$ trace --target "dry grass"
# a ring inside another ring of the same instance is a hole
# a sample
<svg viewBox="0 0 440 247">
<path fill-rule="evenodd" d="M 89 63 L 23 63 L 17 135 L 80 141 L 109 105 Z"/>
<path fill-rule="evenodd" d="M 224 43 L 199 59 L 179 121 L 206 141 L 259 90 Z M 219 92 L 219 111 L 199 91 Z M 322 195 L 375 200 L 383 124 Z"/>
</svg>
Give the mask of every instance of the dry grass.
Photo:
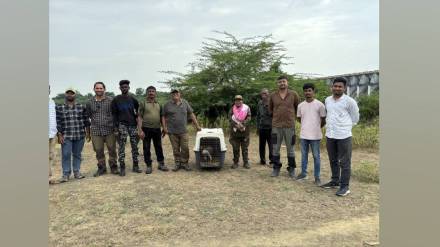
<svg viewBox="0 0 440 247">
<path fill-rule="evenodd" d="M 364 183 L 353 179 L 351 185 L 352 194 L 344 199 L 334 196 L 335 190 L 325 190 L 314 186 L 311 179 L 301 182 L 288 179 L 284 167 L 279 178 L 269 178 L 271 169 L 258 165 L 258 142 L 256 136 L 252 136 L 250 149 L 251 169 L 247 170 L 241 167 L 237 170 L 229 169 L 232 157 L 231 148 L 228 142 L 227 162 L 222 170 L 164 172 L 158 171 L 155 163 L 152 175 L 128 173 L 126 177 L 107 175 L 97 178 L 92 177 L 96 163 L 91 145 L 87 143 L 84 149 L 82 171 L 88 178 L 50 186 L 49 193 L 50 218 L 49 223 L 49 245 L 58 247 L 67 246 L 362 246 L 363 241 L 378 241 L 378 216 L 379 188 L 378 184 Z M 378 152 L 355 150 L 353 154 L 353 167 L 361 161 L 378 163 Z M 326 153 L 322 149 L 322 181 L 329 179 L 329 166 Z M 164 138 L 164 146 L 167 165 L 173 163 L 170 141 Z M 55 176 L 59 176 L 61 172 L 59 164 L 55 169 Z M 189 164 L 194 165 L 194 156 L 192 152 Z M 194 144 L 194 140 L 190 138 L 190 150 Z M 297 149 L 297 164 L 301 155 Z M 130 164 L 131 155 L 128 155 L 127 164 Z M 281 156 L 285 158 L 285 148 Z M 141 162 L 141 167 L 145 169 L 145 165 Z M 312 174 L 313 164 L 309 172 Z M 313 161 L 310 155 L 309 162 Z"/>
</svg>

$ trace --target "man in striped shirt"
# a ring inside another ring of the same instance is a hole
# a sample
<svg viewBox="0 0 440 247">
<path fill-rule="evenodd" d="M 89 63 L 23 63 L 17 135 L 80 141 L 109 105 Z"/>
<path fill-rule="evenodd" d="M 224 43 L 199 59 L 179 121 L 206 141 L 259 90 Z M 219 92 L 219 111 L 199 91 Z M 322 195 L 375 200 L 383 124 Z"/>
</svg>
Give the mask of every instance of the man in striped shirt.
<svg viewBox="0 0 440 247">
<path fill-rule="evenodd" d="M 57 134 L 59 143 L 61 144 L 62 154 L 62 165 L 63 175 L 60 182 L 67 182 L 70 178 L 72 166 L 73 168 L 74 178 L 81 179 L 85 177 L 80 172 L 81 158 L 81 154 L 84 144 L 85 136 L 89 142 L 90 140 L 90 124 L 86 110 L 84 106 L 75 102 L 75 91 L 70 88 L 65 91 L 65 103 L 56 107 Z"/>
<path fill-rule="evenodd" d="M 104 82 L 95 82 L 94 87 L 95 96 L 86 103 L 87 114 L 91 121 L 91 136 L 94 152 L 95 150 L 98 168 L 94 176 L 96 177 L 104 174 L 107 172 L 106 165 L 106 160 L 104 150 L 104 145 L 107 146 L 109 157 L 109 165 L 112 174 L 120 174 L 117 168 L 116 141 L 115 128 L 111 108 L 112 97 L 106 96 L 105 91 L 106 88 Z"/>
</svg>

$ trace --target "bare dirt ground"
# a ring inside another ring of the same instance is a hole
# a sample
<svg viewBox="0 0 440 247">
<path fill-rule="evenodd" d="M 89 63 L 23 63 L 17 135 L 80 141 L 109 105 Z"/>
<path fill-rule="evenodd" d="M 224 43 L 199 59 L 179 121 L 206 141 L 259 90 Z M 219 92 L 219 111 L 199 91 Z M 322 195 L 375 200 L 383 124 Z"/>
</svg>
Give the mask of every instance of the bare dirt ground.
<svg viewBox="0 0 440 247">
<path fill-rule="evenodd" d="M 313 165 L 311 154 L 309 158 L 309 179 L 305 181 L 294 181 L 289 179 L 284 164 L 279 178 L 270 178 L 271 169 L 258 164 L 258 136 L 252 136 L 249 151 L 251 163 L 251 169 L 240 168 L 235 170 L 229 168 L 232 162 L 232 148 L 226 138 L 228 151 L 226 157 L 225 167 L 221 170 L 215 170 L 164 172 L 157 170 L 157 163 L 153 163 L 153 173 L 149 175 L 131 173 L 131 155 L 127 144 L 127 175 L 123 177 L 109 174 L 96 178 L 92 177 L 97 165 L 91 143 L 86 143 L 83 153 L 82 171 L 87 177 L 81 180 L 72 180 L 66 183 L 49 186 L 49 245 L 58 247 L 67 246 L 362 246 L 366 242 L 377 242 L 379 229 L 379 185 L 351 180 L 351 194 L 343 199 L 334 195 L 335 189 L 323 189 L 313 185 Z M 352 167 L 363 161 L 378 163 L 379 156 L 376 151 L 358 149 L 353 151 Z M 329 165 L 326 151 L 321 149 L 321 178 L 324 183 L 329 179 Z M 167 136 L 163 143 L 166 162 L 171 169 L 173 162 L 172 149 Z M 194 169 L 194 153 L 191 151 L 194 145 L 194 135 L 190 135 L 190 163 Z M 62 172 L 58 152 L 54 175 L 57 179 Z M 296 149 L 297 165 L 300 160 L 300 152 Z M 286 151 L 282 149 L 282 158 L 285 164 Z M 142 161 L 141 168 L 145 171 L 145 165 Z"/>
</svg>

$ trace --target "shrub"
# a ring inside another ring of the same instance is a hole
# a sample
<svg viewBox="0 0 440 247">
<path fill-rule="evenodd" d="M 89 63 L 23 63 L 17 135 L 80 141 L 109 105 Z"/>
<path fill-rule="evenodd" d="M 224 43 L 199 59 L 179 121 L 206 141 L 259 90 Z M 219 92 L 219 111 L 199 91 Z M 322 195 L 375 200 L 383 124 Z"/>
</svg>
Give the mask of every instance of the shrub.
<svg viewBox="0 0 440 247">
<path fill-rule="evenodd" d="M 353 164 L 352 171 L 352 173 L 353 177 L 362 182 L 373 183 L 379 183 L 379 167 L 377 163 L 370 162 L 366 161 L 361 161 L 361 163 L 359 164 Z"/>
<path fill-rule="evenodd" d="M 359 111 L 360 115 L 360 121 L 363 122 L 367 122 L 372 120 L 378 117 L 379 115 L 379 94 L 378 92 L 374 92 L 369 96 L 364 95 L 358 98 Z"/>
</svg>

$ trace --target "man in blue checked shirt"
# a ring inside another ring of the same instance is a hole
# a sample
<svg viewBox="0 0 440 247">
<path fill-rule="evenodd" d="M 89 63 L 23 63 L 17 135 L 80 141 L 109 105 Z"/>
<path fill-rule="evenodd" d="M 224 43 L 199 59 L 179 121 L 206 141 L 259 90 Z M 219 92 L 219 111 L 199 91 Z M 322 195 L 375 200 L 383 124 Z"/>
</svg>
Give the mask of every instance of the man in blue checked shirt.
<svg viewBox="0 0 440 247">
<path fill-rule="evenodd" d="M 71 168 L 73 168 L 74 179 L 81 179 L 85 177 L 80 172 L 81 158 L 81 154 L 84 144 L 85 137 L 90 142 L 90 123 L 85 106 L 75 103 L 75 90 L 70 88 L 65 91 L 65 103 L 56 107 L 57 134 L 59 143 L 61 144 L 62 154 L 62 166 L 63 174 L 60 182 L 67 182 L 70 178 L 71 172 Z"/>
</svg>

